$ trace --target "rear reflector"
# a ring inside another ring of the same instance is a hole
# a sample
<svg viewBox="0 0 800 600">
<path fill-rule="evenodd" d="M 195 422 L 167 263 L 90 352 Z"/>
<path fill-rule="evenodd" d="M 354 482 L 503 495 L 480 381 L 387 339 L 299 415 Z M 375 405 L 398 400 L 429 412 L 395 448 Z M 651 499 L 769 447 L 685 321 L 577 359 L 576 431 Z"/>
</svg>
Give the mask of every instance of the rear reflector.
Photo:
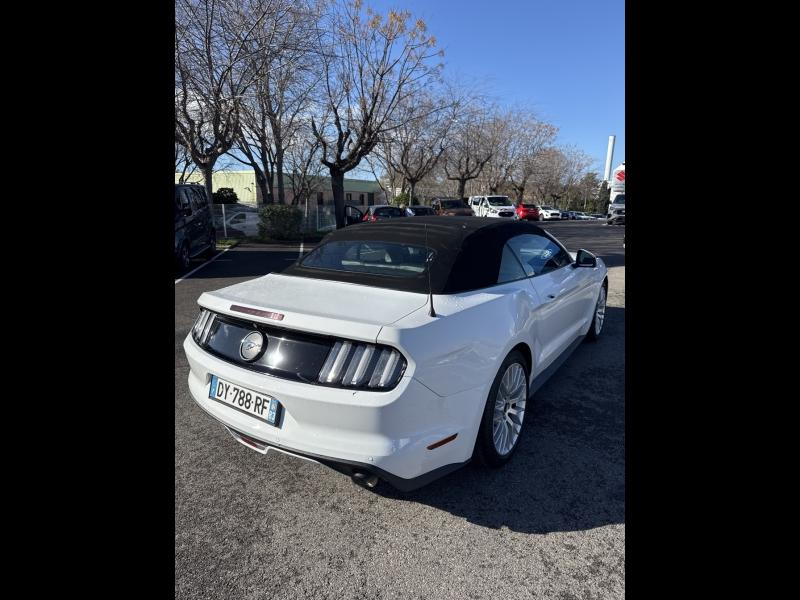
<svg viewBox="0 0 800 600">
<path fill-rule="evenodd" d="M 426 448 L 429 450 L 432 450 L 448 443 L 452 441 L 456 438 L 458 434 L 456 433 L 430 445 Z"/>
<path fill-rule="evenodd" d="M 266 444 L 260 442 L 236 430 L 228 429 L 233 433 L 239 440 L 248 445 L 259 450 L 263 450 L 267 448 Z"/>
<path fill-rule="evenodd" d="M 236 305 L 231 305 L 230 310 L 251 315 L 258 316 L 279 321 L 283 320 L 285 315 L 280 313 L 272 312 Z"/>
</svg>

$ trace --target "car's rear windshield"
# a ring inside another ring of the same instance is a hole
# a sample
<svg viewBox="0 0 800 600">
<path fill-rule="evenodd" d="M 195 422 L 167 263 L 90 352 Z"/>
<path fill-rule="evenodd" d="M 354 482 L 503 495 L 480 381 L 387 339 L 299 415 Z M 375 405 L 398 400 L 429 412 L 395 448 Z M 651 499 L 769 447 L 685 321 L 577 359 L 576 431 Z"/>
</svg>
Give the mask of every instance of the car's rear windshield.
<svg viewBox="0 0 800 600">
<path fill-rule="evenodd" d="M 504 196 L 490 196 L 486 198 L 491 206 L 511 206 L 511 203 L 508 197 Z"/>
<path fill-rule="evenodd" d="M 536 208 L 536 205 L 534 204 L 523 204 L 524 208 L 528 209 L 532 209 Z"/>
<path fill-rule="evenodd" d="M 373 274 L 400 277 L 410 277 L 417 276 L 426 271 L 428 254 L 425 247 L 401 243 L 370 241 L 357 241 L 332 241 L 319 246 L 305 257 L 300 264 L 304 267 L 348 272 Z"/>
<path fill-rule="evenodd" d="M 394 207 L 381 207 L 373 209 L 373 214 L 377 216 L 390 218 L 393 217 L 400 217 L 405 216 L 403 212 L 400 208 Z"/>
<path fill-rule="evenodd" d="M 612 202 L 614 204 L 625 204 L 625 196 L 621 194 L 622 195 L 617 195 Z"/>
<path fill-rule="evenodd" d="M 442 208 L 464 208 L 463 202 L 459 200 L 442 200 L 441 203 Z"/>
</svg>

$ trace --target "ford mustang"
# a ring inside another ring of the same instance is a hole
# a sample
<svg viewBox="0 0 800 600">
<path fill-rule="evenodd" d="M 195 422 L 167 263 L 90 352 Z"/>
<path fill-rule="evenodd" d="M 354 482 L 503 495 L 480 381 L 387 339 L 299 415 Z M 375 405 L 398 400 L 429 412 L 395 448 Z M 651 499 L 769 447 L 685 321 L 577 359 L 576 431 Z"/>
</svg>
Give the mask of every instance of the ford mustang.
<svg viewBox="0 0 800 600">
<path fill-rule="evenodd" d="M 199 296 L 200 314 L 183 345 L 190 365 L 189 390 L 199 406 L 226 427 L 234 439 L 259 452 L 279 451 L 327 465 L 352 477 L 358 484 L 373 488 L 381 479 L 404 491 L 415 489 L 474 460 L 490 467 L 500 467 L 512 457 L 524 430 L 527 404 L 534 393 L 583 338 L 597 339 L 603 329 L 608 281 L 605 263 L 584 249 L 572 254 L 548 232 L 528 221 L 454 217 L 422 217 L 355 225 L 330 233 L 316 248 L 287 269 Z"/>
</svg>

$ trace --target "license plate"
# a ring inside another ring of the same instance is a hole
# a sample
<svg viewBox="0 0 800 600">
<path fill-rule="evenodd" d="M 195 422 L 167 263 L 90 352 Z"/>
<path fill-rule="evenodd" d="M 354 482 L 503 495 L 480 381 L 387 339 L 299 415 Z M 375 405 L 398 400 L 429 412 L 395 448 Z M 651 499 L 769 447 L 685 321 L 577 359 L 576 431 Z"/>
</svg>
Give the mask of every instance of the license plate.
<svg viewBox="0 0 800 600">
<path fill-rule="evenodd" d="M 282 407 L 279 401 L 271 396 L 248 389 L 229 382 L 212 375 L 209 391 L 209 398 L 234 409 L 274 426 L 278 426 Z"/>
</svg>

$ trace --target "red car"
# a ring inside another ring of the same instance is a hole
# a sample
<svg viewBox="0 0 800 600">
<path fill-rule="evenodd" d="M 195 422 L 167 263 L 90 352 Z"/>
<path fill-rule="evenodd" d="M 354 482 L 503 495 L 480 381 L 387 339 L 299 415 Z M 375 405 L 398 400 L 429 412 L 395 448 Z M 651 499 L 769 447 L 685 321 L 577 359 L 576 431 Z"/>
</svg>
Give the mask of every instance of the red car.
<svg viewBox="0 0 800 600">
<path fill-rule="evenodd" d="M 369 206 L 363 216 L 362 221 L 367 222 L 374 222 L 380 220 L 404 217 L 407 217 L 406 212 L 398 207 L 387 205 Z"/>
<path fill-rule="evenodd" d="M 543 215 L 540 215 L 538 207 L 534 204 L 524 204 L 520 203 L 517 207 L 516 212 L 519 219 L 530 220 L 543 220 Z"/>
</svg>

